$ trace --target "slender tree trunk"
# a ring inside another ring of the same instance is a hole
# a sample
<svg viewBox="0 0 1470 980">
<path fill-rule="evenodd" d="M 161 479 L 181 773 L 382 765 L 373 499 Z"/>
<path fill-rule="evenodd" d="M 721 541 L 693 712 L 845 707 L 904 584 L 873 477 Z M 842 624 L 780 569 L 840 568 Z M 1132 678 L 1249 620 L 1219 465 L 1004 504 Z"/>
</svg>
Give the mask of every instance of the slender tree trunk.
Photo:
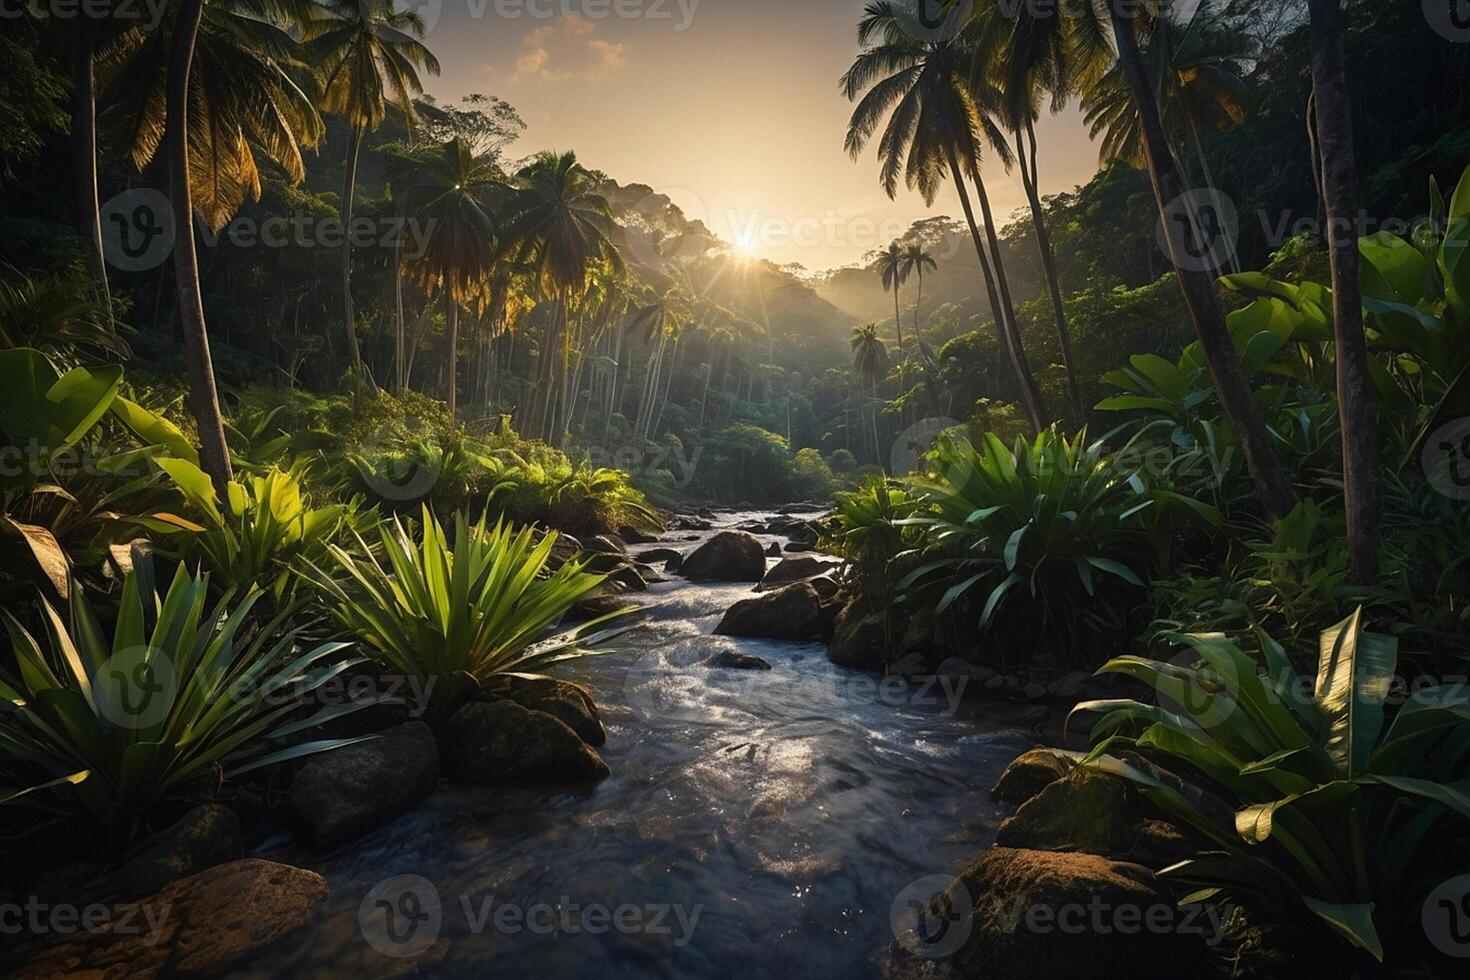
<svg viewBox="0 0 1470 980">
<path fill-rule="evenodd" d="M 351 132 L 347 156 L 345 161 L 340 213 L 343 229 L 343 239 L 341 255 L 341 281 L 343 294 L 344 338 L 353 371 L 360 375 L 362 366 L 360 351 L 355 330 L 355 309 L 351 290 L 352 238 L 350 233 L 354 203 L 356 171 L 364 133 L 361 127 L 354 126 Z"/>
<path fill-rule="evenodd" d="M 1306 111 L 1307 121 L 1307 132 L 1311 156 L 1311 166 L 1315 195 L 1317 226 L 1325 229 L 1327 220 L 1324 201 L 1321 151 L 1318 139 L 1316 117 L 1316 97 L 1314 92 L 1309 94 Z"/>
<path fill-rule="evenodd" d="M 976 171 L 974 180 L 985 226 L 986 235 L 993 258 L 994 270 L 1003 309 L 1006 315 L 1009 340 L 1016 360 L 1022 371 L 1021 377 L 1035 403 L 1037 412 L 1045 423 L 1047 416 L 1045 412 L 1040 389 L 1026 355 L 1004 265 L 1002 252 L 984 181 Z"/>
<path fill-rule="evenodd" d="M 1002 353 L 1009 361 L 1021 392 L 1023 407 L 1034 428 L 1039 432 L 1045 426 L 1043 413 L 1032 382 L 1028 381 L 1029 370 L 1021 354 L 1011 342 L 1005 316 L 1001 307 L 994 279 L 965 185 L 957 157 L 952 146 L 947 146 L 947 154 L 952 178 L 959 194 L 962 207 L 982 271 Z"/>
<path fill-rule="evenodd" d="M 77 21 L 73 69 L 71 128 L 75 173 L 75 190 L 79 227 L 86 246 L 86 262 L 109 320 L 114 316 L 103 247 L 97 180 L 96 151 L 96 113 L 94 60 L 96 41 L 96 25 L 91 17 L 81 16 Z"/>
<path fill-rule="evenodd" d="M 447 401 L 451 418 L 455 418 L 457 413 L 459 308 L 459 304 L 451 293 L 446 292 L 446 299 L 448 306 L 447 329 L 447 344 L 445 366 L 447 378 Z"/>
<path fill-rule="evenodd" d="M 1030 207 L 1044 273 L 1047 281 L 1061 355 L 1068 379 L 1069 396 L 1074 415 L 1080 425 L 1086 419 L 1077 370 L 1073 357 L 1070 332 L 1064 310 L 1054 252 L 1039 194 L 1039 176 L 1037 170 L 1036 143 L 1033 124 L 1028 120 L 1025 129 L 1026 143 L 1023 144 L 1021 131 L 1016 132 L 1016 140 L 1021 174 Z"/>
<path fill-rule="evenodd" d="M 395 389 L 401 395 L 407 388 L 406 363 L 402 260 L 401 241 L 395 248 L 394 278 L 395 282 L 395 356 L 394 361 L 395 379 Z"/>
<path fill-rule="evenodd" d="M 894 284 L 894 301 L 897 338 L 897 356 L 899 371 L 900 395 L 906 390 L 904 371 L 903 340 L 902 322 L 900 311 L 900 287 L 895 269 Z"/>
<path fill-rule="evenodd" d="M 1173 265 L 1225 415 L 1240 442 L 1261 503 L 1269 515 L 1277 518 L 1291 509 L 1295 496 L 1271 447 L 1264 420 L 1246 378 L 1209 275 L 1180 261 L 1188 253 L 1176 223 L 1167 218 L 1168 205 L 1185 194 L 1183 183 L 1164 134 L 1154 93 L 1137 42 L 1133 19 L 1126 15 L 1115 0 L 1109 7 L 1121 67 L 1139 115 L 1144 153 L 1156 201 L 1168 237 Z"/>
<path fill-rule="evenodd" d="M 1192 142 L 1201 167 L 1201 171 L 1208 190 L 1213 194 L 1218 194 L 1211 167 L 1204 149 L 1202 137 L 1198 127 L 1198 122 L 1192 113 L 1185 111 Z M 1228 259 L 1232 272 L 1241 272 L 1234 242 L 1227 237 L 1225 244 Z"/>
<path fill-rule="evenodd" d="M 220 500 L 225 502 L 233 474 L 221 416 L 201 295 L 189 175 L 188 126 L 189 79 L 195 43 L 202 16 L 203 0 L 181 0 L 170 48 L 166 97 L 166 141 L 175 238 L 174 253 L 179 318 L 184 337 L 190 400 L 199 435 L 201 467 L 207 472 Z"/>
<path fill-rule="evenodd" d="M 1368 584 L 1377 578 L 1376 538 L 1379 513 L 1375 419 L 1362 314 L 1359 255 L 1355 224 L 1359 206 L 1359 189 L 1348 86 L 1342 51 L 1340 0 L 1309 0 L 1311 61 L 1320 152 L 1333 291 L 1335 348 L 1348 542 L 1352 580 L 1357 584 Z"/>
</svg>

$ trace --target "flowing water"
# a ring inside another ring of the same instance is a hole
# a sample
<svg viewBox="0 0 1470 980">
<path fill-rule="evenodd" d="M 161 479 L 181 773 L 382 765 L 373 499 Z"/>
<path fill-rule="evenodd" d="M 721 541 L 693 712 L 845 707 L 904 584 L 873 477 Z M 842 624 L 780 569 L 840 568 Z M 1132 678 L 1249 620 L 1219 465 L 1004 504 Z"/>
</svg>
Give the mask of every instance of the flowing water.
<svg viewBox="0 0 1470 980">
<path fill-rule="evenodd" d="M 619 640 L 620 652 L 579 662 L 564 672 L 592 688 L 604 714 L 611 779 L 576 791 L 447 789 L 381 830 L 337 852 L 312 854 L 284 842 L 267 843 L 259 854 L 319 870 L 332 887 L 328 916 L 278 947 L 252 972 L 280 976 L 321 976 L 356 971 L 365 976 L 642 978 L 649 977 L 857 977 L 878 975 L 903 889 L 925 876 L 952 874 L 992 838 L 1002 811 L 987 789 L 1009 761 L 1036 741 L 1034 709 L 957 702 L 953 687 L 847 671 L 830 664 L 821 645 L 711 636 L 723 610 L 752 591 L 749 585 L 693 584 L 676 578 L 637 598 L 653 607 L 642 624 Z M 773 665 L 769 672 L 711 668 L 700 662 L 723 649 L 759 656 Z M 721 514 L 715 530 L 772 515 Z M 693 549 L 692 534 L 675 531 L 673 547 Z"/>
</svg>

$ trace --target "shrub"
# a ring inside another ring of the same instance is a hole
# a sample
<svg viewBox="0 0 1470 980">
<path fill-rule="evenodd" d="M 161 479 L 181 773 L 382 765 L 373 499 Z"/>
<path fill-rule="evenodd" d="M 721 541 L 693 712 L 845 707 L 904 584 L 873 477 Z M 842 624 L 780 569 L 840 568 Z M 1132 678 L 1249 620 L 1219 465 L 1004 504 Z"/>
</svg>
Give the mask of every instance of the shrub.
<svg viewBox="0 0 1470 980">
<path fill-rule="evenodd" d="M 348 645 L 330 642 L 303 653 L 295 646 L 299 628 L 287 628 L 288 609 L 241 639 L 260 592 L 228 593 L 211 608 L 206 606 L 208 576 L 190 576 L 181 565 L 161 601 L 154 593 L 149 572 L 135 573 L 124 581 L 117 620 L 110 637 L 105 636 L 84 594 L 75 589 L 66 623 L 44 599 L 45 643 L 40 642 L 9 612 L 3 614 L 18 668 L 17 677 L 0 680 L 0 752 L 8 768 L 25 781 L 22 789 L 0 790 L 0 804 L 35 806 L 58 816 L 88 818 L 112 841 L 124 842 L 154 809 L 212 775 L 234 776 L 357 740 L 316 741 L 271 749 L 270 742 L 295 735 L 344 712 L 335 705 L 307 718 L 287 718 L 298 705 L 286 701 L 285 692 L 307 693 L 354 661 L 338 656 Z"/>
<path fill-rule="evenodd" d="M 1460 684 L 1419 689 L 1390 719 L 1385 702 L 1394 683 L 1398 644 L 1392 637 L 1364 631 L 1361 610 L 1321 634 L 1315 686 L 1305 687 L 1282 646 L 1259 630 L 1260 662 L 1218 633 L 1176 637 L 1194 654 L 1190 661 L 1168 663 L 1132 656 L 1113 659 L 1100 670 L 1144 682 L 1158 694 L 1158 705 L 1123 699 L 1080 703 L 1074 711 L 1104 713 L 1092 732 L 1095 747 L 1085 763 L 1129 780 L 1161 811 L 1208 843 L 1208 850 L 1161 873 L 1201 888 L 1185 901 L 1229 896 L 1273 923 L 1301 923 L 1326 929 L 1382 961 L 1385 936 L 1417 916 L 1426 890 L 1443 878 L 1444 838 L 1431 838 L 1444 819 L 1470 817 L 1470 796 L 1461 780 L 1470 750 L 1470 701 Z M 1233 826 L 1223 826 L 1183 794 L 1109 752 L 1121 747 L 1137 750 L 1228 802 L 1235 811 Z"/>
</svg>

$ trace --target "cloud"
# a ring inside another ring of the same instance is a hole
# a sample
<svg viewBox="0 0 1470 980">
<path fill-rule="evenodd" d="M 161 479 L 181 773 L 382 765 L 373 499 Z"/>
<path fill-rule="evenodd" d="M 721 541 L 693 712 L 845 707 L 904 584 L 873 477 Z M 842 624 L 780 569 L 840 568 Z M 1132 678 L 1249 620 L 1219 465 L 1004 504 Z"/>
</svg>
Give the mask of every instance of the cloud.
<svg viewBox="0 0 1470 980">
<path fill-rule="evenodd" d="M 596 37 L 597 24 L 580 17 L 569 15 L 561 18 L 554 24 L 536 28 L 523 39 L 512 82 L 525 80 L 562 81 L 574 79 L 595 81 L 620 72 L 627 65 L 626 46 L 620 42 L 612 42 Z"/>
</svg>

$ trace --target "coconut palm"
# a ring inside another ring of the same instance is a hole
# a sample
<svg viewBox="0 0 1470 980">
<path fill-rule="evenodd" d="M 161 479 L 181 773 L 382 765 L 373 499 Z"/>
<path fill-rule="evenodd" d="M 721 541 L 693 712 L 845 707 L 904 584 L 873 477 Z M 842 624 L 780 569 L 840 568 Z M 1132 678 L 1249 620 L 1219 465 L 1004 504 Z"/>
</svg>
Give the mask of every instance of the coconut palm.
<svg viewBox="0 0 1470 980">
<path fill-rule="evenodd" d="M 1356 236 L 1338 231 L 1328 236 L 1332 284 L 1334 334 L 1348 545 L 1353 581 L 1367 585 L 1377 577 L 1376 539 L 1379 508 L 1376 466 L 1378 457 L 1373 404 L 1362 316 L 1360 258 Z M 1342 49 L 1342 13 L 1338 0 L 1310 0 L 1310 47 L 1322 187 L 1328 220 L 1325 227 L 1335 229 L 1352 228 L 1359 209 L 1359 193 L 1348 84 Z"/>
<path fill-rule="evenodd" d="M 877 387 L 888 372 L 888 356 L 886 346 L 878 334 L 877 324 L 870 323 L 853 329 L 850 343 L 854 355 L 853 368 L 858 378 L 870 390 L 870 411 L 872 444 L 875 455 L 882 463 L 877 421 Z"/>
<path fill-rule="evenodd" d="M 261 190 L 257 152 L 263 152 L 294 181 L 305 177 L 301 146 L 315 144 L 323 133 L 320 118 L 293 76 L 303 63 L 295 37 L 281 25 L 292 10 L 302 10 L 287 0 L 216 0 L 206 7 L 202 0 L 182 0 L 166 23 L 156 30 L 133 28 L 106 42 L 98 56 L 99 75 L 128 95 L 112 108 L 106 121 L 130 162 L 141 171 L 163 147 L 168 165 L 174 239 L 173 255 L 179 319 L 184 339 L 192 411 L 199 434 L 201 463 L 222 498 L 233 475 L 219 405 L 202 301 L 193 220 L 196 211 L 213 230 L 223 226 L 247 198 L 258 199 Z"/>
<path fill-rule="evenodd" d="M 678 344 L 684 326 L 690 319 L 689 298 L 679 287 L 674 287 L 654 297 L 652 302 L 640 306 L 633 310 L 627 328 L 642 335 L 651 350 L 645 374 L 643 394 L 635 430 L 642 436 L 651 437 L 655 419 L 654 407 L 663 377 L 663 369 L 670 340 Z"/>
<path fill-rule="evenodd" d="M 345 229 L 351 225 L 358 158 L 365 135 L 376 130 L 386 118 L 389 105 L 396 107 L 412 125 L 415 97 L 423 93 L 420 71 L 439 75 L 439 62 L 421 41 L 427 30 L 417 10 L 397 7 L 392 0 L 319 0 L 319 13 L 306 27 L 307 50 L 324 79 L 323 111 L 344 117 L 350 127 L 339 213 Z M 341 260 L 345 341 L 353 369 L 360 372 L 361 357 L 355 329 L 355 313 L 351 290 L 351 235 L 344 235 Z"/>
<path fill-rule="evenodd" d="M 923 288 L 923 278 L 925 269 L 937 270 L 937 263 L 921 243 L 912 242 L 904 250 L 903 259 L 906 275 L 913 274 L 917 276 L 917 297 L 914 310 L 914 335 L 917 342 L 921 342 L 919 338 L 920 324 L 920 308 L 922 304 Z"/>
<path fill-rule="evenodd" d="M 507 227 L 508 240 L 516 243 L 519 259 L 527 264 L 543 295 L 553 300 L 555 309 L 543 353 L 538 404 L 533 404 L 529 428 L 550 441 L 559 441 L 567 420 L 560 417 L 558 393 L 566 382 L 569 353 L 567 319 L 573 293 L 585 290 L 589 275 L 601 266 L 621 275 L 624 263 L 612 240 L 615 224 L 609 203 L 599 192 L 599 180 L 578 163 L 574 153 L 542 152 L 517 175 L 517 211 Z"/>
<path fill-rule="evenodd" d="M 1251 37 L 1221 22 L 1208 0 L 1204 0 L 1186 22 L 1166 14 L 1145 22 L 1138 36 L 1144 58 L 1149 64 L 1165 135 L 1181 169 L 1185 144 L 1191 147 L 1205 184 L 1212 191 L 1218 190 L 1203 142 L 1203 133 L 1231 124 L 1242 125 L 1250 111 L 1250 91 L 1245 79 L 1249 62 L 1257 53 Z M 1119 159 L 1141 168 L 1144 162 L 1139 122 L 1126 81 L 1116 64 L 1085 89 L 1082 105 L 1093 139 L 1099 139 L 1101 163 Z M 1227 242 L 1228 258 L 1232 267 L 1239 271 L 1232 244 Z"/>
<path fill-rule="evenodd" d="M 894 241 L 880 256 L 878 262 L 878 269 L 885 292 L 892 291 L 894 298 L 895 322 L 897 334 L 897 357 L 901 391 L 907 389 L 904 380 L 904 360 L 902 322 L 900 314 L 900 290 L 910 271 L 904 248 Z"/>
<path fill-rule="evenodd" d="M 459 324 L 460 307 L 475 301 L 482 311 L 490 300 L 490 287 L 498 257 L 498 241 L 492 209 L 497 198 L 503 199 L 508 189 L 501 171 L 487 159 L 476 157 L 464 141 L 457 138 L 426 153 L 418 181 L 405 192 L 404 208 L 426 233 L 423 255 L 406 268 L 430 297 L 442 290 L 447 306 L 446 374 L 448 381 L 447 399 L 451 415 L 457 411 Z"/>
<path fill-rule="evenodd" d="M 1260 406 L 1255 400 L 1224 318 L 1212 277 L 1195 263 L 1182 261 L 1189 251 L 1178 223 L 1167 218 L 1171 202 L 1183 199 L 1185 189 L 1181 173 L 1167 139 L 1156 98 L 1156 86 L 1139 43 L 1137 17 L 1129 16 L 1114 5 L 1108 5 L 1108 15 L 1118 54 L 1119 65 L 1138 115 L 1140 139 L 1156 202 L 1168 240 L 1171 258 L 1223 411 L 1241 445 L 1256 486 L 1256 493 L 1268 514 L 1274 517 L 1286 514 L 1296 497 L 1273 450 Z"/>
<path fill-rule="evenodd" d="M 1078 88 L 1093 84 L 1110 62 L 1112 54 L 1104 28 L 1096 17 L 1069 15 L 1066 5 L 1018 4 L 997 0 L 981 0 L 974 9 L 977 36 L 972 78 L 976 84 L 997 86 L 1001 93 L 1000 111 L 1014 137 L 1017 160 L 1031 213 L 1069 389 L 1072 410 L 1078 418 L 1086 417 L 1063 304 L 1055 255 L 1040 197 L 1035 123 L 1048 99 L 1053 112 L 1061 110 Z"/>
<path fill-rule="evenodd" d="M 856 159 L 887 117 L 879 142 L 880 180 L 886 193 L 894 198 L 900 178 L 931 204 L 946 179 L 954 182 L 982 269 L 1000 343 L 1015 374 L 1028 417 L 1038 429 L 1045 425 L 1040 392 L 1028 363 L 1008 300 L 1009 289 L 998 261 L 999 246 L 981 173 L 982 148 L 987 144 L 1005 164 L 1010 160 L 1009 142 L 991 118 L 983 112 L 969 78 L 970 57 L 966 27 L 939 33 L 922 29 L 911 0 L 879 0 L 868 5 L 857 31 L 862 50 L 840 82 L 843 93 L 857 104 L 847 130 L 846 149 Z M 973 181 L 987 222 L 988 258 L 964 181 L 966 175 Z M 988 99 L 994 90 L 980 93 Z"/>
</svg>

